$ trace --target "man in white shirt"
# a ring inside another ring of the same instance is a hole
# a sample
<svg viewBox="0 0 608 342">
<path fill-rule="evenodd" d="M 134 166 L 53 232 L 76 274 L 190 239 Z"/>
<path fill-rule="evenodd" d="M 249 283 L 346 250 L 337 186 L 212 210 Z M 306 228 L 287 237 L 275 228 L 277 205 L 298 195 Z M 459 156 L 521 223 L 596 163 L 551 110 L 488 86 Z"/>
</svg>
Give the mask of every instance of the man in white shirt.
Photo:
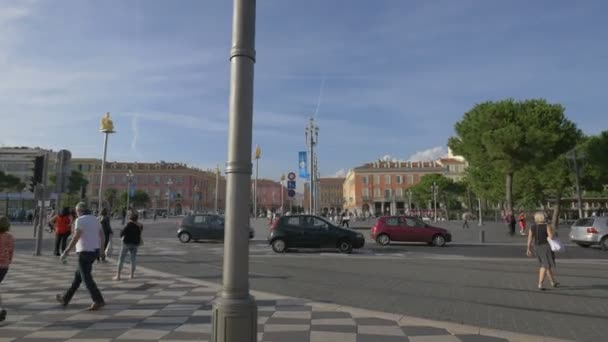
<svg viewBox="0 0 608 342">
<path fill-rule="evenodd" d="M 69 252 L 75 247 L 78 258 L 78 265 L 73 282 L 71 286 L 64 295 L 59 294 L 55 297 L 63 306 L 67 306 L 83 280 L 93 300 L 93 304 L 88 309 L 93 311 L 99 309 L 105 305 L 104 299 L 95 282 L 92 275 L 92 266 L 99 256 L 104 256 L 105 252 L 103 250 L 105 236 L 101 225 L 95 216 L 91 215 L 89 210 L 84 202 L 80 202 L 76 207 L 78 217 L 75 222 L 75 232 L 68 246 L 61 256 L 63 262 L 67 257 Z"/>
</svg>

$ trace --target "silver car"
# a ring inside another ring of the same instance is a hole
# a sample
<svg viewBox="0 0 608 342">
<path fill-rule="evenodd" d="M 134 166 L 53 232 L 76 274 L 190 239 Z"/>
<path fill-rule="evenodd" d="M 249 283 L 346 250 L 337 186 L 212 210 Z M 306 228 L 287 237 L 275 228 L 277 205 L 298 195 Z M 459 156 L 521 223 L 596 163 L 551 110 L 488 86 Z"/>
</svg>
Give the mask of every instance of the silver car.
<svg viewBox="0 0 608 342">
<path fill-rule="evenodd" d="M 570 240 L 582 247 L 588 247 L 594 245 L 599 245 L 603 250 L 608 250 L 608 216 L 600 216 L 598 217 L 589 217 L 577 220 L 571 227 L 570 234 Z"/>
</svg>

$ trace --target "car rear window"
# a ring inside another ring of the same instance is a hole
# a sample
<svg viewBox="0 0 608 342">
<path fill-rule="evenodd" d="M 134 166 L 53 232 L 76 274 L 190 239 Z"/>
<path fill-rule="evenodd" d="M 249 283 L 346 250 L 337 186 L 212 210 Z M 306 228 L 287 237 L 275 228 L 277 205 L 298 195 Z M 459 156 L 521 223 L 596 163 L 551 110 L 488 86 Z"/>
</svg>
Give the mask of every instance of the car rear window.
<svg viewBox="0 0 608 342">
<path fill-rule="evenodd" d="M 385 218 L 385 224 L 388 226 L 399 226 L 399 219 L 396 217 Z"/>
<path fill-rule="evenodd" d="M 594 218 L 583 218 L 585 219 L 580 219 L 575 222 L 574 226 L 592 226 L 594 223 Z"/>
<path fill-rule="evenodd" d="M 288 225 L 299 226 L 300 224 L 300 217 L 288 217 L 284 219 L 284 223 Z"/>
</svg>

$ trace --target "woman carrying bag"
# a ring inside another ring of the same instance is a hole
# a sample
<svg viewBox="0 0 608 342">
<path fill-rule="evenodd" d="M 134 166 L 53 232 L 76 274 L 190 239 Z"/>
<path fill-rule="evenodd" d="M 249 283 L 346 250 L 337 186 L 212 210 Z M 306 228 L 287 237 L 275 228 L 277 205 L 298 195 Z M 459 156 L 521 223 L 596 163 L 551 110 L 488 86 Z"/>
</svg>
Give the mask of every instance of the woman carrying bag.
<svg viewBox="0 0 608 342">
<path fill-rule="evenodd" d="M 552 287 L 555 288 L 560 284 L 555 280 L 553 270 L 556 266 L 555 261 L 555 255 L 551 247 L 549 240 L 553 240 L 555 237 L 553 228 L 546 223 L 546 215 L 542 212 L 537 212 L 534 216 L 535 223 L 530 228 L 528 233 L 527 250 L 527 256 L 532 257 L 532 246 L 534 242 L 534 253 L 538 259 L 540 266 L 538 282 L 538 289 L 544 292 L 545 288 L 543 284 L 546 276 L 548 276 Z"/>
<path fill-rule="evenodd" d="M 132 211 L 129 217 L 129 221 L 119 234 L 122 240 L 122 246 L 119 257 L 116 276 L 113 279 L 118 281 L 121 280 L 121 273 L 126 255 L 128 253 L 130 254 L 131 266 L 130 279 L 134 279 L 134 274 L 136 267 L 136 258 L 138 247 L 142 244 L 142 240 L 141 236 L 143 228 L 142 224 L 138 222 L 138 212 Z"/>
</svg>

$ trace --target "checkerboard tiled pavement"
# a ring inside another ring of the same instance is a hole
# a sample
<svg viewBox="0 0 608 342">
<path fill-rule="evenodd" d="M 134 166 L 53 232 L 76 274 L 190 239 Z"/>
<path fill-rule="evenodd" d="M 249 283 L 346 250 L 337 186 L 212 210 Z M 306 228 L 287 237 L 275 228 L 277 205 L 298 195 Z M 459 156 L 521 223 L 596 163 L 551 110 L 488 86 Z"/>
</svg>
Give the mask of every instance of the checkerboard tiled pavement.
<svg viewBox="0 0 608 342">
<path fill-rule="evenodd" d="M 211 302 L 219 289 L 219 285 L 145 269 L 138 270 L 136 279 L 120 282 L 111 281 L 115 264 L 99 264 L 94 267 L 95 278 L 105 297 L 108 306 L 97 312 L 85 311 L 91 300 L 85 288 L 81 288 L 67 308 L 62 308 L 55 302 L 54 295 L 65 290 L 72 278 L 74 266 L 73 257 L 66 266 L 61 264 L 56 259 L 48 256 L 36 257 L 25 254 L 16 254 L 15 261 L 0 288 L 4 306 L 9 312 L 6 322 L 0 324 L 0 341 L 77 341 L 88 342 L 143 340 L 154 341 L 209 341 L 211 329 Z M 253 291 L 258 303 L 258 341 L 304 341 L 356 341 L 360 342 L 425 341 L 557 341 L 552 339 L 414 318 L 309 301 Z"/>
</svg>

